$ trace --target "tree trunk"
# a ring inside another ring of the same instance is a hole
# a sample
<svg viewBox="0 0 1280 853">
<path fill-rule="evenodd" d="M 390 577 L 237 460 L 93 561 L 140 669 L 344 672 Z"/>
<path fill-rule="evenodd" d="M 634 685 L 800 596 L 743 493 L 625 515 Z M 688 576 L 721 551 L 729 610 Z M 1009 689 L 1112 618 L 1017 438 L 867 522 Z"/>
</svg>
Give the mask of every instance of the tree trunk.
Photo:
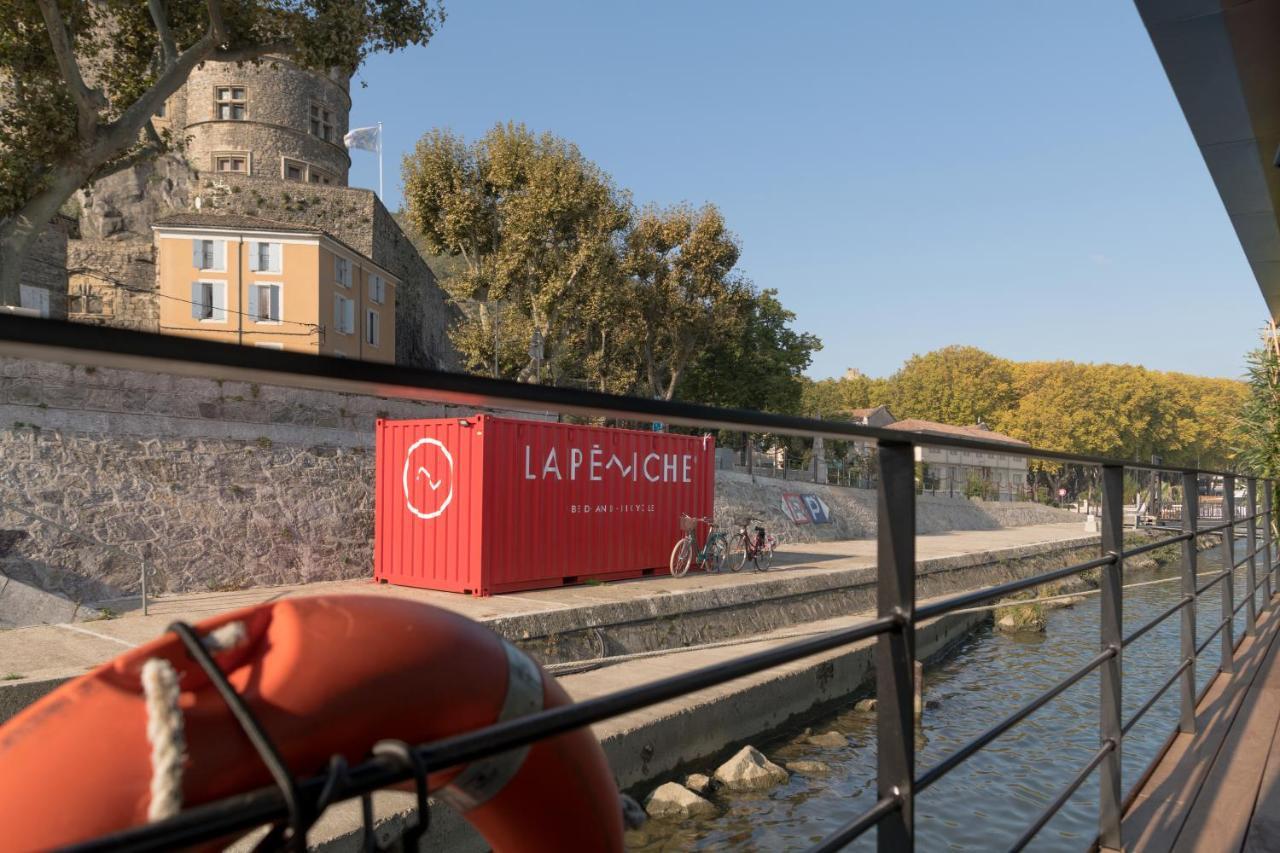
<svg viewBox="0 0 1280 853">
<path fill-rule="evenodd" d="M 89 177 L 88 171 L 64 169 L 59 172 L 46 189 L 31 199 L 11 216 L 0 221 L 0 306 L 18 306 L 20 302 L 21 271 L 37 239 L 49 224 L 62 205 Z"/>
</svg>

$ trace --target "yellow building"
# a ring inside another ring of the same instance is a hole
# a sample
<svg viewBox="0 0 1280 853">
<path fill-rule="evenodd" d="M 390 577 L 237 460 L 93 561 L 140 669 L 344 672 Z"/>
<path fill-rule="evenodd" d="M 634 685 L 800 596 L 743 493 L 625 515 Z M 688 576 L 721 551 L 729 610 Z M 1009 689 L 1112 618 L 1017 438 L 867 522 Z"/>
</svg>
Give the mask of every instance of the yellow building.
<svg viewBox="0 0 1280 853">
<path fill-rule="evenodd" d="M 395 357 L 395 298 L 399 281 L 377 264 L 319 228 L 244 216 L 192 213 L 169 216 L 154 222 L 160 332 L 273 349 L 394 363 Z"/>
</svg>

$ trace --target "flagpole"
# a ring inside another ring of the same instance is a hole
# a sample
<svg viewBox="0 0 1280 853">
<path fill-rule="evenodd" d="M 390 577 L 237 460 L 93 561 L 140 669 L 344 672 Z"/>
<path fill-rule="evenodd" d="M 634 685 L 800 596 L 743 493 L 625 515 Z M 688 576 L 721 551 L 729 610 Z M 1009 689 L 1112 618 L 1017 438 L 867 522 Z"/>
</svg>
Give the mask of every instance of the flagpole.
<svg viewBox="0 0 1280 853">
<path fill-rule="evenodd" d="M 383 147 L 382 136 L 382 122 L 378 122 L 378 145 L 379 167 L 379 199 L 384 201 L 383 184 L 383 156 L 382 151 Z"/>
</svg>

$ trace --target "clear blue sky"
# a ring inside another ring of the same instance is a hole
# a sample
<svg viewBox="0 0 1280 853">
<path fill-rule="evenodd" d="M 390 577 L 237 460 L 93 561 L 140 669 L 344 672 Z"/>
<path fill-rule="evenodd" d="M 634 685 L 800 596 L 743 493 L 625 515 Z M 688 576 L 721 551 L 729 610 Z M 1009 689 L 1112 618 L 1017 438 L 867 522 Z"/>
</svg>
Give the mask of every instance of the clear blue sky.
<svg viewBox="0 0 1280 853">
<path fill-rule="evenodd" d="M 1139 17 L 1128 0 L 933 2 L 648 2 L 447 0 L 448 21 L 428 47 L 369 61 L 353 87 L 352 127 L 384 121 L 388 206 L 400 206 L 400 159 L 427 129 L 444 125 L 472 139 L 499 121 L 515 120 L 571 139 L 641 203 L 713 202 L 721 207 L 744 247 L 740 267 L 760 287 L 777 288 L 800 328 L 823 338 L 809 375 L 839 375 L 847 366 L 886 376 L 912 354 L 954 343 L 972 344 L 1009 358 L 1113 361 L 1220 376 L 1237 376 L 1267 312 Z M 377 187 L 376 157 L 356 151 L 351 183 Z"/>
</svg>

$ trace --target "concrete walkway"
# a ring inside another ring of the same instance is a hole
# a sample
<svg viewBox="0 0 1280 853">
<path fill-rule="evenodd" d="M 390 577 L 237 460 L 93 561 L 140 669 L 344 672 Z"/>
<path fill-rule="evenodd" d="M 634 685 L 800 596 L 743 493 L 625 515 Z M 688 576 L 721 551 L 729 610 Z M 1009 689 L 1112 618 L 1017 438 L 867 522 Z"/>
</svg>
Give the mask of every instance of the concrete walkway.
<svg viewBox="0 0 1280 853">
<path fill-rule="evenodd" d="M 874 566 L 876 544 L 872 539 L 781 546 L 773 569 L 767 573 L 709 574 L 692 572 L 681 579 L 665 576 L 599 585 L 585 585 L 479 598 L 450 593 L 381 585 L 362 580 L 167 596 L 152 600 L 148 617 L 142 615 L 137 600 L 113 602 L 118 618 L 20 628 L 0 632 L 0 683 L 65 677 L 83 672 L 163 632 L 175 620 L 195 622 L 222 612 L 292 596 L 326 594 L 368 594 L 389 595 L 430 603 L 480 621 L 515 616 L 553 612 L 658 596 L 670 596 L 717 588 L 759 584 L 790 576 L 824 574 Z M 955 531 L 917 537 L 917 556 L 920 561 L 1082 538 L 1083 524 L 1062 523 L 977 531 Z"/>
</svg>

